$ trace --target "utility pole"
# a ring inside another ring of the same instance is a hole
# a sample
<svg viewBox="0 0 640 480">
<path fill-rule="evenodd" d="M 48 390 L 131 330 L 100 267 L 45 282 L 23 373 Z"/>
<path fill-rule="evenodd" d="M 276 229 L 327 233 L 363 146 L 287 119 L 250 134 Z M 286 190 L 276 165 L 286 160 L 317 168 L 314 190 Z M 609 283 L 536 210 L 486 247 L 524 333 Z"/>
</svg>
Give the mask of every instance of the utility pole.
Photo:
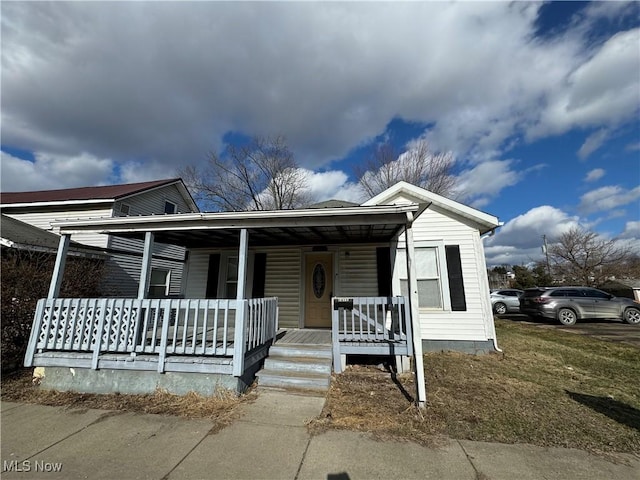
<svg viewBox="0 0 640 480">
<path fill-rule="evenodd" d="M 550 277 L 551 277 L 551 273 L 549 259 L 546 235 L 542 235 L 543 241 L 543 252 L 545 253 L 546 259 L 547 272 L 549 276 Z"/>
</svg>

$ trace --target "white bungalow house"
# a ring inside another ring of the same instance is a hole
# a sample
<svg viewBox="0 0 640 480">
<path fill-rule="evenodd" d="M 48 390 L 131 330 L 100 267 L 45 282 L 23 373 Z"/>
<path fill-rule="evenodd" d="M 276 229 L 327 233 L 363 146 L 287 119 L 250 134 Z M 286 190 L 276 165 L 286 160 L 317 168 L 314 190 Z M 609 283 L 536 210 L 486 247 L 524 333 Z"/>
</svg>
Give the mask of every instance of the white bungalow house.
<svg viewBox="0 0 640 480">
<path fill-rule="evenodd" d="M 178 213 L 199 212 L 198 208 L 181 179 L 173 178 L 139 183 L 26 192 L 0 192 L 0 210 L 4 216 L 12 218 L 42 230 L 42 235 L 31 230 L 30 239 L 51 238 L 55 235 L 46 236 L 47 233 L 59 234 L 59 228 L 55 225 L 55 221 L 95 218 L 112 218 L 130 216 L 174 214 Z M 107 254 L 106 273 L 102 289 L 107 295 L 128 297 L 137 295 L 143 246 L 141 241 L 93 233 L 83 233 L 72 234 L 71 239 L 75 244 L 89 246 Z M 181 247 L 157 244 L 152 263 L 152 294 L 158 296 L 179 295 L 182 282 L 183 267 L 185 262 L 185 250 Z"/>
<path fill-rule="evenodd" d="M 418 388 L 417 401 L 425 402 L 421 350 L 454 349 L 475 352 L 497 349 L 481 236 L 493 232 L 500 224 L 498 218 L 406 183 L 401 182 L 361 205 L 297 210 L 175 214 L 171 215 L 69 220 L 53 223 L 63 237 L 58 258 L 61 268 L 69 236 L 105 234 L 124 239 L 145 239 L 142 274 L 137 297 L 113 299 L 57 299 L 55 284 L 59 284 L 60 270 L 54 273 L 50 298 L 39 301 L 25 365 L 65 368 L 74 367 L 74 377 L 54 370 L 56 388 L 76 388 L 80 371 L 99 377 L 103 387 L 109 374 L 121 392 L 126 385 L 150 389 L 160 386 L 176 391 L 199 390 L 207 393 L 210 386 L 221 384 L 242 390 L 258 371 L 260 385 L 289 370 L 297 380 L 317 374 L 323 367 L 287 363 L 286 358 L 324 358 L 337 373 L 343 370 L 347 354 L 370 354 L 414 357 Z M 148 300 L 151 254 L 155 242 L 185 247 L 188 256 L 179 299 Z M 130 372 L 148 372 L 147 377 L 124 378 Z"/>
</svg>

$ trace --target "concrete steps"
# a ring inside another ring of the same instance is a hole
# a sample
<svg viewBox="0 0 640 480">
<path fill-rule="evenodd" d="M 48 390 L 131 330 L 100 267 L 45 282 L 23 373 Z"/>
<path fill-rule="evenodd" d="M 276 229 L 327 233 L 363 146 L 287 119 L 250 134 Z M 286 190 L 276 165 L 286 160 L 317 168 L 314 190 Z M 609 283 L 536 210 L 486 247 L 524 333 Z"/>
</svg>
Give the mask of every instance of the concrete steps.
<svg viewBox="0 0 640 480">
<path fill-rule="evenodd" d="M 276 344 L 271 347 L 262 370 L 257 373 L 258 385 L 262 387 L 289 390 L 309 390 L 321 392 L 326 392 L 329 388 L 332 366 L 332 351 L 330 345 L 288 344 Z"/>
</svg>

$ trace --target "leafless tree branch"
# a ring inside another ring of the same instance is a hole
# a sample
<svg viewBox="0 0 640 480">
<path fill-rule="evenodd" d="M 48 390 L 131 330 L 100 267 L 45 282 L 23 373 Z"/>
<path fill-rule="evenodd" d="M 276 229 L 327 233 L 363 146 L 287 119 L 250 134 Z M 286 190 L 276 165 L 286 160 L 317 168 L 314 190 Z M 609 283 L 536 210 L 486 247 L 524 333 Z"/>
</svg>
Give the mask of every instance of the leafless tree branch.
<svg viewBox="0 0 640 480">
<path fill-rule="evenodd" d="M 256 137 L 246 145 L 228 147 L 224 155 L 211 154 L 205 167 L 200 169 L 194 166 L 188 166 L 179 173 L 196 198 L 208 208 L 218 211 L 234 211 L 280 209 L 290 209 L 305 206 L 311 201 L 308 191 L 306 175 L 298 166 L 283 136 Z"/>
<path fill-rule="evenodd" d="M 384 143 L 377 148 L 363 167 L 356 170 L 361 187 L 371 198 L 402 180 L 443 196 L 451 196 L 454 190 L 455 178 L 452 174 L 454 160 L 452 152 L 440 153 L 433 153 L 425 139 L 419 139 L 405 152 L 399 155 L 390 143 Z"/>
</svg>

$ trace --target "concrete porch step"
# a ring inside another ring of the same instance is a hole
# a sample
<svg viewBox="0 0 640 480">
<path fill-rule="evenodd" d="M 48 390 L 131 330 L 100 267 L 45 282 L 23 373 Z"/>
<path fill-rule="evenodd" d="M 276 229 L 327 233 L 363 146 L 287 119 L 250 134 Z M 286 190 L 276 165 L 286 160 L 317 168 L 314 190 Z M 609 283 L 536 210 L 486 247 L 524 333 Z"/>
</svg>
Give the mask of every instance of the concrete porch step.
<svg viewBox="0 0 640 480">
<path fill-rule="evenodd" d="M 301 373 L 305 372 L 314 373 L 321 373 L 327 375 L 331 375 L 332 363 L 331 357 L 299 357 L 287 355 L 286 356 L 274 355 L 269 355 L 264 364 L 264 370 L 278 370 L 295 371 Z"/>
<path fill-rule="evenodd" d="M 280 344 L 276 343 L 270 347 L 269 356 L 288 357 L 326 358 L 331 359 L 332 357 L 332 349 L 331 345 L 296 344 Z"/>
<path fill-rule="evenodd" d="M 303 372 L 299 372 L 291 370 L 270 370 L 264 369 L 257 373 L 259 387 L 265 387 L 283 389 L 298 389 L 327 392 L 330 384 L 330 375 L 322 373 Z"/>
<path fill-rule="evenodd" d="M 332 345 L 321 344 L 277 343 L 270 347 L 269 355 L 265 360 L 263 369 L 257 373 L 259 387 L 293 390 L 309 390 L 321 392 L 325 392 L 329 389 L 332 367 Z"/>
</svg>

